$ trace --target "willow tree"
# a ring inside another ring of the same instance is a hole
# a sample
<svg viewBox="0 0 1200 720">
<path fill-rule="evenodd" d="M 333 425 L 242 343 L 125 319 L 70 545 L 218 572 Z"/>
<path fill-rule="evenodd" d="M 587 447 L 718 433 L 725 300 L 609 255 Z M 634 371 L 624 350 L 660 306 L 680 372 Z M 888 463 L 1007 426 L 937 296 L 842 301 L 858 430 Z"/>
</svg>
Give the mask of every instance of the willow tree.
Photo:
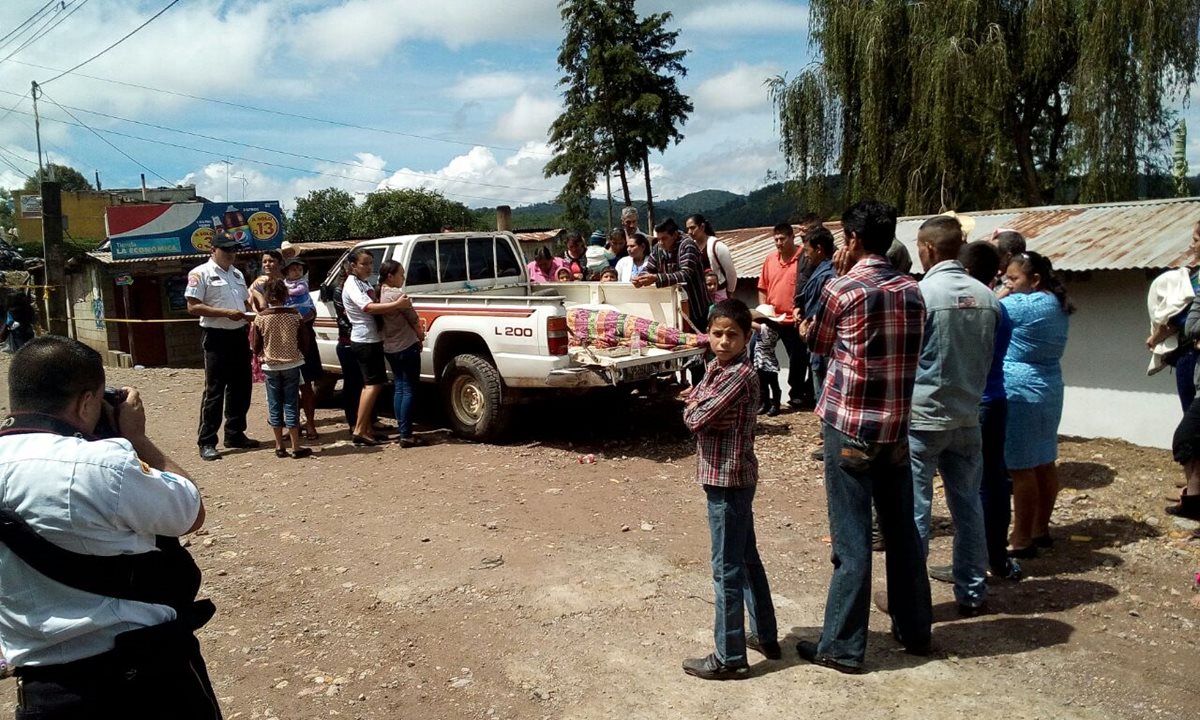
<svg viewBox="0 0 1200 720">
<path fill-rule="evenodd" d="M 782 148 L 791 172 L 804 182 L 811 200 L 824 198 L 830 177 L 842 175 L 844 200 L 869 195 L 887 198 L 907 212 L 931 212 L 947 207 L 976 208 L 1072 200 L 1075 186 L 1082 201 L 1108 201 L 1136 197 L 1139 172 L 1163 173 L 1170 166 L 1168 148 L 1176 104 L 1197 77 L 1200 0 L 940 0 L 931 3 L 902 0 L 810 0 L 810 33 L 818 59 L 790 81 L 778 76 L 768 81 L 777 112 Z"/>
<path fill-rule="evenodd" d="M 566 207 L 568 222 L 583 224 L 597 176 L 617 169 L 626 206 L 632 204 L 627 169 L 642 168 L 645 176 L 649 213 L 653 213 L 649 168 L 649 152 L 662 150 L 683 138 L 679 130 L 693 107 L 679 89 L 676 78 L 687 74 L 682 61 L 687 52 L 673 49 L 679 33 L 666 29 L 671 13 L 658 13 L 639 18 L 633 0 L 559 0 L 565 32 L 557 60 L 563 74 L 559 84 L 563 89 L 564 111 L 550 127 L 550 143 L 556 155 L 545 167 L 545 176 L 565 175 L 567 179 L 557 199 Z"/>
</svg>

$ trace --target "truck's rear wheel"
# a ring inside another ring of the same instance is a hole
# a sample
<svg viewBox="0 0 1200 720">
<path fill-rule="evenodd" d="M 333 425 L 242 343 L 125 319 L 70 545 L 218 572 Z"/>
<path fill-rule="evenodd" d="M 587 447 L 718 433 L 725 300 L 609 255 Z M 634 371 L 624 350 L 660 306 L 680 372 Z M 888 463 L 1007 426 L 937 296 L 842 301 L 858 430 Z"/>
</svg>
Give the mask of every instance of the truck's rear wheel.
<svg viewBox="0 0 1200 720">
<path fill-rule="evenodd" d="M 497 369 L 485 359 L 475 354 L 462 354 L 451 359 L 444 372 L 442 385 L 445 405 L 449 422 L 455 433 L 465 438 L 481 441 L 492 440 L 504 431 L 509 411 L 503 401 L 503 383 Z"/>
</svg>

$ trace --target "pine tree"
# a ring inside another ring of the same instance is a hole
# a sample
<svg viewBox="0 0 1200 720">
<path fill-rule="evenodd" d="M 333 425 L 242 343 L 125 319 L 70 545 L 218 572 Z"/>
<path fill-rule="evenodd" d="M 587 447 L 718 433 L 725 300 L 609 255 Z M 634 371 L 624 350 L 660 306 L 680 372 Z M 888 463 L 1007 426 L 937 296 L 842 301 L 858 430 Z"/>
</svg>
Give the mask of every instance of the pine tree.
<svg viewBox="0 0 1200 720">
<path fill-rule="evenodd" d="M 590 196 L 599 174 L 618 169 L 625 205 L 633 204 L 626 170 L 639 167 L 645 170 L 648 199 L 650 195 L 649 152 L 662 150 L 683 138 L 679 129 L 693 107 L 677 86 L 676 77 L 687 73 L 681 61 L 687 52 L 672 50 L 679 32 L 665 30 L 672 15 L 660 12 L 639 20 L 632 0 L 561 0 L 559 4 L 565 31 L 558 58 L 565 108 L 563 114 L 552 124 L 550 141 L 556 156 L 546 165 L 545 176 L 566 175 L 567 179 L 557 200 L 565 206 L 568 225 L 586 225 Z"/>
</svg>

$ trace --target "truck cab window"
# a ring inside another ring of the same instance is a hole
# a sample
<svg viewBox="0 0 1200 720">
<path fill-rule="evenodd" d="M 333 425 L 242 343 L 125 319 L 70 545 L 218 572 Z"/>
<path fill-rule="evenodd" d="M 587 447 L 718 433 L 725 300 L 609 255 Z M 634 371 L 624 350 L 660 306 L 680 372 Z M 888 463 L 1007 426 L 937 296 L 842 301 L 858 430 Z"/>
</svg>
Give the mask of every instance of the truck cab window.
<svg viewBox="0 0 1200 720">
<path fill-rule="evenodd" d="M 520 277 L 522 270 L 522 264 L 515 254 L 509 242 L 501 238 L 496 238 L 495 247 L 497 277 Z"/>
<path fill-rule="evenodd" d="M 461 283 L 467 281 L 466 242 L 464 238 L 438 239 L 438 259 L 440 279 L 441 284 Z"/>
<path fill-rule="evenodd" d="M 470 280 L 490 280 L 496 277 L 494 257 L 494 240 L 490 237 L 470 238 L 467 243 L 467 247 L 469 274 Z"/>
<path fill-rule="evenodd" d="M 437 283 L 437 253 L 436 240 L 425 240 L 417 243 L 412 252 L 406 272 L 406 286 L 428 285 Z"/>
</svg>

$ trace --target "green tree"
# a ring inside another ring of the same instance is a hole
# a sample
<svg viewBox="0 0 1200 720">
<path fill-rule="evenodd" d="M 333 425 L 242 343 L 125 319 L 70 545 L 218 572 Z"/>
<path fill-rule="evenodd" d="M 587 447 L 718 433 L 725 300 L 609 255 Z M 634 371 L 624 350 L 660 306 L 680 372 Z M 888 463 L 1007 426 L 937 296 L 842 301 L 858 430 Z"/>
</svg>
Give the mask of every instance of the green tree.
<svg viewBox="0 0 1200 720">
<path fill-rule="evenodd" d="M 33 176 L 27 178 L 24 187 L 24 192 L 40 192 L 42 181 L 53 177 L 60 185 L 62 191 L 83 192 L 94 190 L 93 186 L 83 174 L 71 167 L 57 164 L 51 163 L 44 168 L 35 172 Z"/>
<path fill-rule="evenodd" d="M 810 32 L 819 60 L 789 82 L 780 76 L 768 81 L 778 114 L 782 151 L 810 198 L 822 198 L 828 178 L 843 176 L 843 201 L 869 194 L 890 200 L 909 213 L 1076 200 L 1067 196 L 1077 184 L 1082 201 L 1106 201 L 1136 197 L 1139 172 L 1162 172 L 1169 162 L 1165 148 L 1174 122 L 1170 104 L 1196 79 L 1200 0 L 1030 0 L 947 0 L 919 3 L 902 0 L 810 0 Z"/>
<path fill-rule="evenodd" d="M 288 219 L 286 233 L 289 240 L 293 242 L 308 242 L 342 240 L 352 237 L 352 222 L 355 212 L 354 197 L 346 191 L 334 188 L 311 191 L 306 197 L 296 199 L 296 208 Z"/>
<path fill-rule="evenodd" d="M 437 232 L 448 226 L 460 230 L 475 228 L 476 220 L 471 210 L 461 203 L 447 199 L 439 192 L 422 189 L 386 189 L 370 193 L 362 204 L 355 209 L 351 222 L 352 233 L 359 237 L 382 237 L 415 233 Z"/>
<path fill-rule="evenodd" d="M 687 52 L 673 50 L 679 31 L 666 30 L 671 13 L 658 13 L 639 19 L 632 0 L 560 0 L 559 7 L 564 24 L 564 37 L 558 54 L 565 109 L 551 126 L 550 140 L 556 156 L 545 166 L 546 177 L 563 175 L 567 178 L 559 197 L 569 224 L 578 226 L 587 223 L 589 199 L 598 175 L 617 169 L 626 206 L 632 204 L 626 169 L 642 167 L 645 172 L 648 199 L 651 195 L 648 160 L 650 150 L 661 151 L 683 137 L 679 130 L 693 107 L 679 90 L 676 77 L 687 74 L 682 61 Z"/>
</svg>

